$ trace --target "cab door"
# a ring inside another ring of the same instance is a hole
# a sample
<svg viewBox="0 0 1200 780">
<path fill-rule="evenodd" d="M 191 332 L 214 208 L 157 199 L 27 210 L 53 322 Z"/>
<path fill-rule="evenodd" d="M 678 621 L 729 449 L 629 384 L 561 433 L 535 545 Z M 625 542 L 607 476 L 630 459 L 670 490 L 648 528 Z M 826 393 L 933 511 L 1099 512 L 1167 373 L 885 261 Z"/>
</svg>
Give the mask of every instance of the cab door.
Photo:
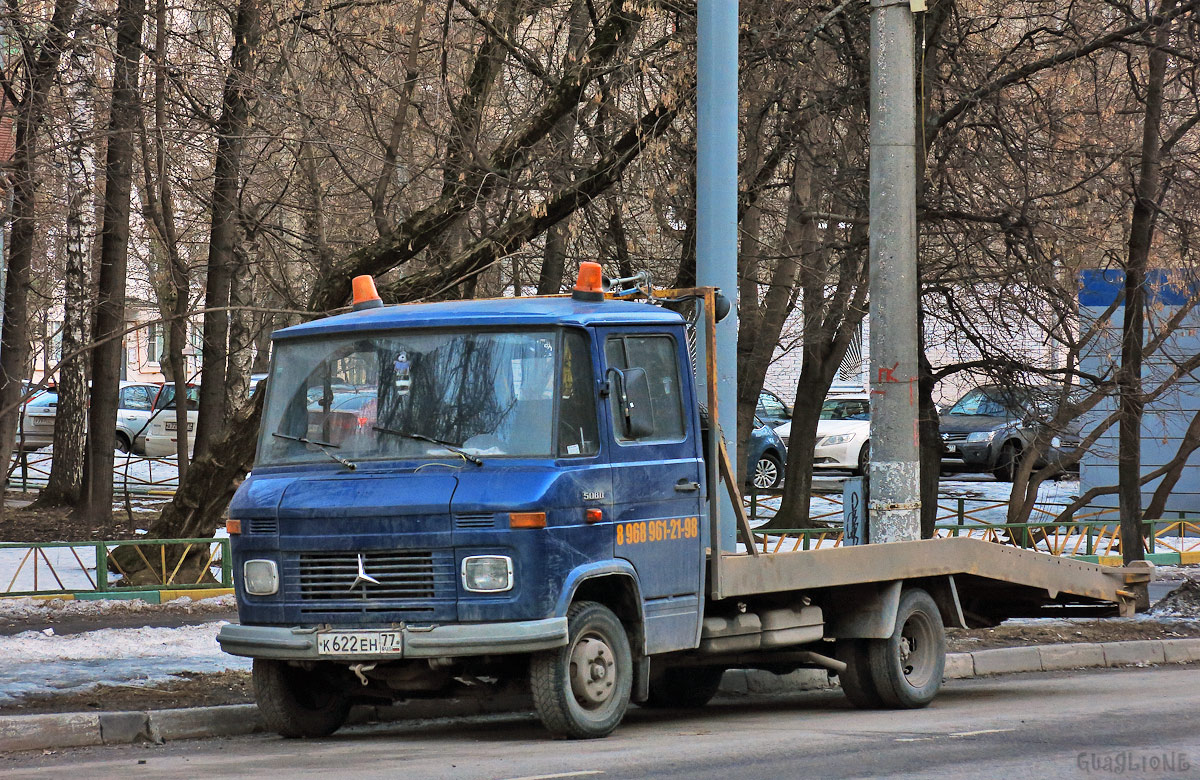
<svg viewBox="0 0 1200 780">
<path fill-rule="evenodd" d="M 692 385 L 684 382 L 681 367 L 690 364 L 683 329 L 656 328 L 599 328 L 609 397 L 606 432 L 611 456 L 616 557 L 628 560 L 637 571 L 644 601 L 647 641 L 651 653 L 694 647 L 701 615 L 702 557 L 701 507 L 704 497 L 700 443 L 694 424 L 695 408 Z M 642 368 L 649 383 L 652 430 L 633 435 L 627 429 L 621 407 L 621 372 Z"/>
</svg>

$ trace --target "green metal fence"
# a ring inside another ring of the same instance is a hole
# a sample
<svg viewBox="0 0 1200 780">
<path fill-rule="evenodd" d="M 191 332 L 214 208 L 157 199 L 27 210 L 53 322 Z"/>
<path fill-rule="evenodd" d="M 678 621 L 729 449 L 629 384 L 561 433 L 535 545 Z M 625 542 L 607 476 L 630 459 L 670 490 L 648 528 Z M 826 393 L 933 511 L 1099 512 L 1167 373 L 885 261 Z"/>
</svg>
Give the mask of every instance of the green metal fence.
<svg viewBox="0 0 1200 780">
<path fill-rule="evenodd" d="M 228 538 L 192 538 L 188 539 L 154 539 L 82 542 L 24 543 L 0 543 L 0 584 L 5 584 L 0 596 L 50 596 L 70 594 L 78 598 L 111 598 L 142 591 L 199 591 L 231 588 L 233 583 Z M 131 582 L 122 559 L 136 563 L 140 576 L 137 583 Z"/>
</svg>

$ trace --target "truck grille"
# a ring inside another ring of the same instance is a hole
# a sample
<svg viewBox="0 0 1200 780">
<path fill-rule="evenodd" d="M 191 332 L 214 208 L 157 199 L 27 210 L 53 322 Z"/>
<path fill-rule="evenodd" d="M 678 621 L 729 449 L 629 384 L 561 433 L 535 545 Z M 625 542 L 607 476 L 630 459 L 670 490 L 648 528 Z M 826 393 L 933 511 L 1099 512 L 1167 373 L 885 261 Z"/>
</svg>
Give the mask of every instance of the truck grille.
<svg viewBox="0 0 1200 780">
<path fill-rule="evenodd" d="M 433 551 L 400 551 L 338 552 L 299 552 L 299 586 L 301 599 L 320 602 L 375 599 L 432 599 L 439 594 L 452 594 L 455 586 L 453 557 L 434 556 Z M 362 564 L 360 576 L 360 557 Z"/>
<path fill-rule="evenodd" d="M 941 435 L 944 442 L 948 443 L 961 442 L 966 440 L 969 434 L 965 432 L 948 432 Z"/>
</svg>

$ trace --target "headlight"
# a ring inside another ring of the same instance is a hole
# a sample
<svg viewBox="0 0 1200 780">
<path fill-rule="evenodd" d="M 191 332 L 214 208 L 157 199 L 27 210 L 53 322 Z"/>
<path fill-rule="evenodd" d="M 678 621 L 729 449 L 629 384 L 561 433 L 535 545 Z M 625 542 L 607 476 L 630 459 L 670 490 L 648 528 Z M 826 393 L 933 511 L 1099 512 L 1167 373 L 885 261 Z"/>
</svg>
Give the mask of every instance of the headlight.
<svg viewBox="0 0 1200 780">
<path fill-rule="evenodd" d="M 248 594 L 258 596 L 266 596 L 278 593 L 279 581 L 277 566 L 273 560 L 257 559 L 245 561 L 243 569 L 243 577 L 245 590 Z"/>
<path fill-rule="evenodd" d="M 997 431 L 992 430 L 990 431 L 981 431 L 969 433 L 966 439 L 969 442 L 989 442 L 993 440 L 996 435 Z"/>
<path fill-rule="evenodd" d="M 820 443 L 820 446 L 828 446 L 846 443 L 850 441 L 854 438 L 853 434 L 842 434 L 825 437 Z"/>
<path fill-rule="evenodd" d="M 510 590 L 513 585 L 513 565 L 510 557 L 495 555 L 482 555 L 464 558 L 462 562 L 461 575 L 464 588 L 470 592 L 502 592 Z"/>
</svg>

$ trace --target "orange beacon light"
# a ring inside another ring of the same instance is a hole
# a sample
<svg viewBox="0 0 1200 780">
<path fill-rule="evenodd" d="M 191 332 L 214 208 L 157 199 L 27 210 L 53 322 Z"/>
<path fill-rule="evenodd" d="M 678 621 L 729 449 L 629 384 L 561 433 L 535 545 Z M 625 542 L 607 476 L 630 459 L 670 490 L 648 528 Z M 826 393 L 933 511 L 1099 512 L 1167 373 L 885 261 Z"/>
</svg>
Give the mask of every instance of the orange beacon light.
<svg viewBox="0 0 1200 780">
<path fill-rule="evenodd" d="M 603 279 L 602 267 L 596 262 L 581 262 L 576 284 L 571 295 L 574 300 L 596 302 L 604 300 Z"/>
<path fill-rule="evenodd" d="M 376 289 L 372 276 L 368 275 L 361 275 L 353 278 L 352 282 L 353 300 L 353 310 L 357 311 L 374 308 L 382 307 L 383 303 Z"/>
</svg>

